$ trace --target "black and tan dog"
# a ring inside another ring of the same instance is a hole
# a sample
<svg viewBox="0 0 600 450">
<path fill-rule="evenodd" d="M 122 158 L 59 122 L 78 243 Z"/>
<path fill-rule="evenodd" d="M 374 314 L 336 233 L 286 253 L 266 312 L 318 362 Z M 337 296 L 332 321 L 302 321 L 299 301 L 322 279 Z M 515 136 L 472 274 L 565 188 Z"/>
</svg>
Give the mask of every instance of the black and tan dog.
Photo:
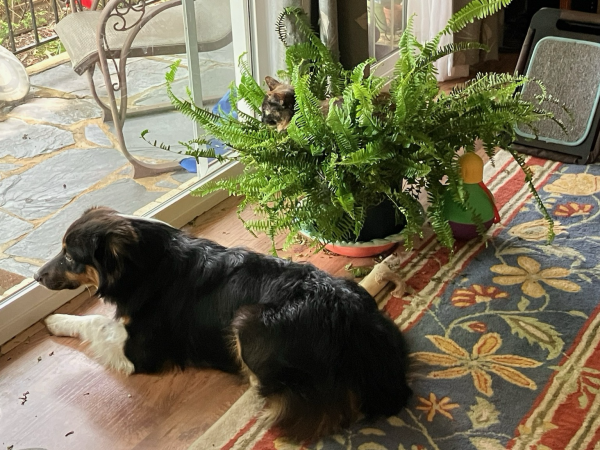
<svg viewBox="0 0 600 450">
<path fill-rule="evenodd" d="M 122 215 L 111 209 L 101 207 L 88 210 L 65 233 L 62 251 L 36 273 L 36 280 L 49 289 L 73 289 L 83 285 L 95 285 L 103 300 L 116 305 L 116 320 L 100 316 L 52 315 L 45 320 L 48 328 L 54 335 L 78 337 L 90 343 L 91 349 L 103 364 L 126 373 L 154 373 L 176 366 L 212 367 L 229 372 L 247 372 L 255 383 L 259 392 L 266 400 L 267 410 L 286 435 L 298 438 L 313 438 L 348 425 L 362 414 L 368 418 L 397 414 L 406 403 L 411 392 L 405 380 L 406 353 L 402 336 L 394 323 L 379 311 L 373 298 L 353 281 L 333 277 L 309 264 L 302 264 L 260 254 L 241 248 L 226 248 L 211 241 L 193 237 L 162 222 Z"/>
</svg>

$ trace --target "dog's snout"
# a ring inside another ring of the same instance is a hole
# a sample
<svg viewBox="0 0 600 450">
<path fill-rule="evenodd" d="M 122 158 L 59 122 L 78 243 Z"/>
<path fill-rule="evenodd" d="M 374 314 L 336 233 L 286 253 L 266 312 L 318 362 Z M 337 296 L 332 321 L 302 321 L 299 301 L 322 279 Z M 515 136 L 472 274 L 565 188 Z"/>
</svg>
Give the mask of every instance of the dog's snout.
<svg viewBox="0 0 600 450">
<path fill-rule="evenodd" d="M 43 268 L 42 269 L 37 271 L 34 275 L 34 280 L 43 285 L 44 285 L 48 278 L 49 274 L 49 272 L 45 270 L 42 270 Z"/>
</svg>

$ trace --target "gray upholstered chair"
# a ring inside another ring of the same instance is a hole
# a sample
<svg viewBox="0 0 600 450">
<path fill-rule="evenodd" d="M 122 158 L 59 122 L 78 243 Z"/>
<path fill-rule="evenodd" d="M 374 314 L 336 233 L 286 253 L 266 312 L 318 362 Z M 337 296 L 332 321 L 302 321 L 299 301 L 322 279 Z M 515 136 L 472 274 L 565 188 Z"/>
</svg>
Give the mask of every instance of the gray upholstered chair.
<svg viewBox="0 0 600 450">
<path fill-rule="evenodd" d="M 99 0 L 94 0 L 90 10 L 82 10 L 73 0 L 73 12 L 61 20 L 54 28 L 70 57 L 74 71 L 80 75 L 87 74 L 93 97 L 104 112 L 104 119 L 113 121 L 120 149 L 134 168 L 134 179 L 149 176 L 182 168 L 177 162 L 154 164 L 141 161 L 133 156 L 127 149 L 123 133 L 127 110 L 127 89 L 126 68 L 127 58 L 134 57 L 164 55 L 184 53 L 185 47 L 182 6 L 180 0 L 170 0 L 163 2 L 136 0 L 109 0 L 102 9 L 98 9 Z M 229 0 L 194 0 L 198 37 L 198 52 L 217 50 L 232 42 Z M 102 71 L 108 98 L 108 104 L 101 100 L 98 96 L 93 76 L 96 65 Z M 117 70 L 112 76 L 109 69 L 111 65 Z M 121 93 L 118 103 L 115 92 Z"/>
</svg>

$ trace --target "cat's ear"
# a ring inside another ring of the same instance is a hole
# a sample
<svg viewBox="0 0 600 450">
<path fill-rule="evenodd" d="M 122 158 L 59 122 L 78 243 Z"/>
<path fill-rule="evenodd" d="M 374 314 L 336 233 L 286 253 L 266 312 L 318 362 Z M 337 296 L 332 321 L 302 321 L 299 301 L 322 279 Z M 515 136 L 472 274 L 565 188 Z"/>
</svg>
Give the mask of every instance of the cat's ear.
<svg viewBox="0 0 600 450">
<path fill-rule="evenodd" d="M 265 81 L 270 90 L 274 90 L 274 89 L 282 84 L 282 83 L 275 79 L 270 76 L 266 76 L 265 79 Z"/>
<path fill-rule="evenodd" d="M 295 105 L 295 96 L 293 91 L 287 91 L 280 92 L 273 92 L 272 97 L 276 99 L 279 104 L 283 107 L 293 109 Z"/>
</svg>

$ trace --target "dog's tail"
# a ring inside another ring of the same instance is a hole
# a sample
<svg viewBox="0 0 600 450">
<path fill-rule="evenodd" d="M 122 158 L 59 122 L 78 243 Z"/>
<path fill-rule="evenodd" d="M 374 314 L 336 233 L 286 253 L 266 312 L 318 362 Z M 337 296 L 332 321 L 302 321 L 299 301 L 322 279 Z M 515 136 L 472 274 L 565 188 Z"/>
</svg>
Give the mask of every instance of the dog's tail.
<svg viewBox="0 0 600 450">
<path fill-rule="evenodd" d="M 303 385 L 294 387 L 286 387 L 270 394 L 271 386 L 261 383 L 259 387 L 259 392 L 266 400 L 264 413 L 272 424 L 282 432 L 283 436 L 305 442 L 311 442 L 323 436 L 333 434 L 347 427 L 360 418 L 360 407 L 357 395 L 341 386 L 337 389 L 324 393 L 312 386 Z"/>
<path fill-rule="evenodd" d="M 259 392 L 266 400 L 266 413 L 285 436 L 304 441 L 311 441 L 321 436 L 334 433 L 348 426 L 363 415 L 368 419 L 397 414 L 406 404 L 411 392 L 406 383 L 405 372 L 407 363 L 405 345 L 401 334 L 393 322 L 377 311 L 354 317 L 353 323 L 338 327 L 302 329 L 268 325 L 258 317 L 264 313 L 264 306 L 255 305 L 241 309 L 233 323 L 238 345 L 238 352 L 246 369 L 257 382 Z"/>
</svg>

